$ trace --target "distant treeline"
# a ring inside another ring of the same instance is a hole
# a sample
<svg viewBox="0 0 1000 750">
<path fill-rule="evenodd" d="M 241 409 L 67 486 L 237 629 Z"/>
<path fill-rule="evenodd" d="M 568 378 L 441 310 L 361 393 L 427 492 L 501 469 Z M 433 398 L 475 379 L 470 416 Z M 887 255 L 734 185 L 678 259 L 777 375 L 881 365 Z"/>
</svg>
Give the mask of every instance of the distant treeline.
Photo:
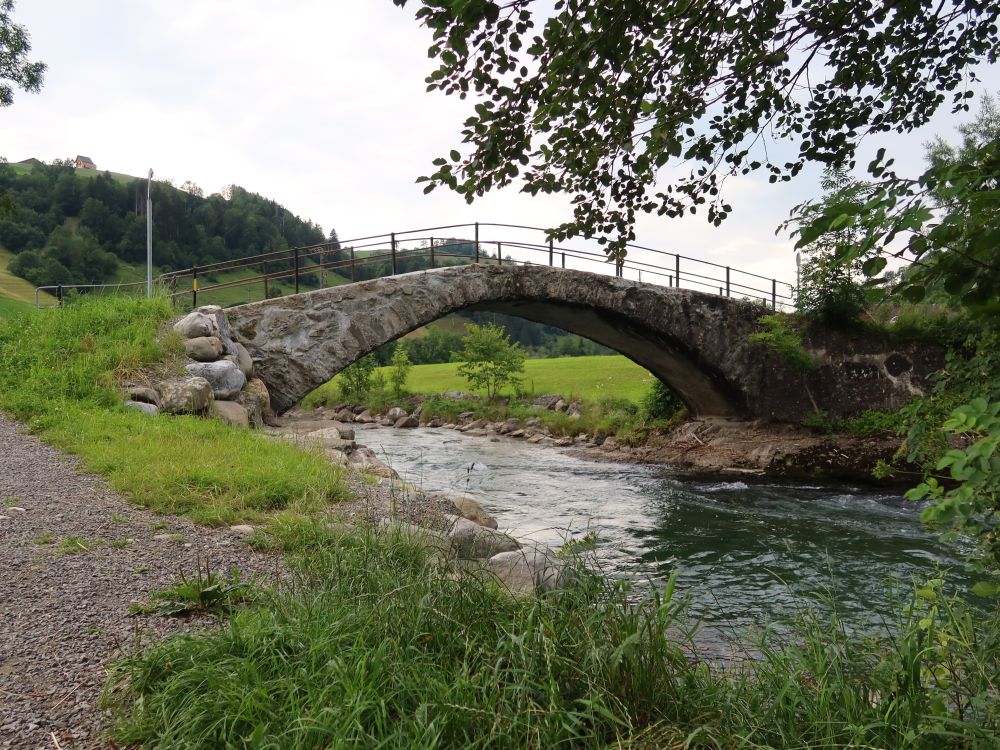
<svg viewBox="0 0 1000 750">
<path fill-rule="evenodd" d="M 84 172 L 64 164 L 24 166 L 0 163 L 0 196 L 4 197 L 0 221 L 0 244 L 16 254 L 9 267 L 12 272 L 36 284 L 99 283 L 113 278 L 120 260 L 131 264 L 146 259 L 146 180 L 121 178 L 105 173 Z M 152 182 L 154 264 L 166 271 L 250 255 L 270 250 L 320 243 L 326 239 L 320 226 L 301 220 L 276 202 L 233 185 L 224 196 L 216 193 L 204 198 L 199 188 L 186 182 L 185 191 L 156 181 Z"/>
</svg>

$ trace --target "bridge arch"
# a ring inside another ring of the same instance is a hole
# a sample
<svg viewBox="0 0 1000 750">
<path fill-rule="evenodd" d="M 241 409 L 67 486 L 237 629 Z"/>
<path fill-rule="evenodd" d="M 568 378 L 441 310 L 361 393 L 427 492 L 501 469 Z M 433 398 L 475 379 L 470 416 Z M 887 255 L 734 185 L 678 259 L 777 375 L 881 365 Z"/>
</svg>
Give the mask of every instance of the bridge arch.
<svg viewBox="0 0 1000 750">
<path fill-rule="evenodd" d="M 694 415 L 745 417 L 753 413 L 747 399 L 747 362 L 753 358 L 745 336 L 763 309 L 718 297 L 583 272 L 537 266 L 510 267 L 471 265 L 393 276 L 230 308 L 226 311 L 238 338 L 247 347 L 279 413 L 291 408 L 310 392 L 356 360 L 384 344 L 451 313 L 465 309 L 487 310 L 513 315 L 567 330 L 612 348 L 649 370 L 676 391 Z M 731 365 L 741 363 L 734 374 Z"/>
</svg>

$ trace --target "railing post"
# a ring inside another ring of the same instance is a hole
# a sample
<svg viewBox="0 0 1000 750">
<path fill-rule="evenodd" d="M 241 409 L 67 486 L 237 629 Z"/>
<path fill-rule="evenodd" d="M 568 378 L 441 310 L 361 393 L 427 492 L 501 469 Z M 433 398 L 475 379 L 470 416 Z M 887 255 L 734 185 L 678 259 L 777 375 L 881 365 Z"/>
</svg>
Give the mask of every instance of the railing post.
<svg viewBox="0 0 1000 750">
<path fill-rule="evenodd" d="M 432 236 L 430 239 L 430 265 L 431 269 L 435 269 L 435 252 L 434 239 Z"/>
<path fill-rule="evenodd" d="M 679 254 L 675 254 L 675 287 L 678 288 L 680 287 L 680 258 Z"/>
<path fill-rule="evenodd" d="M 497 253 L 498 259 L 497 257 L 498 265 L 502 265 L 502 246 L 501 242 L 497 242 Z"/>
<path fill-rule="evenodd" d="M 63 304 L 63 287 L 60 283 L 57 287 L 57 297 L 60 308 Z"/>
<path fill-rule="evenodd" d="M 300 290 L 299 285 L 299 274 L 300 264 L 299 249 L 297 246 L 294 250 L 294 279 L 295 293 L 298 294 Z"/>
<path fill-rule="evenodd" d="M 776 310 L 776 280 L 772 278 L 772 291 L 771 296 L 772 306 L 772 310 Z"/>
<path fill-rule="evenodd" d="M 397 245 L 394 231 L 391 235 L 391 257 L 392 275 L 397 275 Z"/>
<path fill-rule="evenodd" d="M 192 278 L 192 308 L 195 309 L 197 308 L 198 274 L 198 268 L 196 265 L 193 269 Z"/>
<path fill-rule="evenodd" d="M 351 279 L 352 283 L 356 281 L 355 256 L 355 250 L 352 245 L 349 249 L 350 253 L 350 257 Z"/>
<path fill-rule="evenodd" d="M 269 288 L 268 267 L 267 260 L 263 260 L 263 274 L 264 292 L 264 296 L 265 300 L 269 299 Z"/>
<path fill-rule="evenodd" d="M 726 296 L 727 298 L 731 296 L 730 289 L 730 267 L 726 265 L 726 275 L 725 284 Z"/>
<path fill-rule="evenodd" d="M 474 237 L 475 245 L 475 263 L 478 264 L 479 262 L 479 238 L 480 234 L 479 229 L 479 224 L 477 221 L 475 224 L 475 233 Z"/>
<path fill-rule="evenodd" d="M 565 269 L 566 265 L 566 257 L 565 252 L 562 252 L 561 255 L 562 268 Z"/>
<path fill-rule="evenodd" d="M 550 236 L 549 241 L 549 265 L 550 267 L 554 266 L 554 251 L 553 240 Z"/>
</svg>

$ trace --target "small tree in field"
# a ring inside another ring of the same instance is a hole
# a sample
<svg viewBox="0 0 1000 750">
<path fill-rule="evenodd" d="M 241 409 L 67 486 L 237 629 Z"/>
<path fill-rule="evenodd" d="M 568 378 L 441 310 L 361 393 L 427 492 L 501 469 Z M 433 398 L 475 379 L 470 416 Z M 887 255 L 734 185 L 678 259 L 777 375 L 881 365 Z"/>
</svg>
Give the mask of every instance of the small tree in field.
<svg viewBox="0 0 1000 750">
<path fill-rule="evenodd" d="M 394 395 L 397 399 L 401 397 L 408 375 L 412 367 L 409 357 L 407 347 L 401 343 L 397 343 L 394 349 L 390 364 L 389 380 L 393 388 Z"/>
<path fill-rule="evenodd" d="M 342 371 L 339 378 L 339 386 L 342 397 L 346 400 L 365 398 L 371 390 L 373 374 L 378 365 L 374 356 L 370 354 L 363 357 Z"/>
<path fill-rule="evenodd" d="M 481 326 L 467 324 L 467 334 L 463 339 L 463 350 L 456 355 L 462 362 L 457 371 L 474 387 L 484 389 L 488 399 L 493 400 L 505 385 L 519 383 L 521 378 L 517 375 L 524 371 L 525 354 L 519 345 L 511 342 L 503 327 L 491 324 Z"/>
</svg>

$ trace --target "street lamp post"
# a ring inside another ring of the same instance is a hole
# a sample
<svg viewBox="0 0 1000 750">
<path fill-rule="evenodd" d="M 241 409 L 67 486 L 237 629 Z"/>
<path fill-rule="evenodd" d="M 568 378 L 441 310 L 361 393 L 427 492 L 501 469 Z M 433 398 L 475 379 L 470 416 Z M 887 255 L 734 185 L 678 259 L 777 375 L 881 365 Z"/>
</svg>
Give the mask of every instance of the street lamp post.
<svg viewBox="0 0 1000 750">
<path fill-rule="evenodd" d="M 153 171 L 151 168 L 148 174 L 146 212 L 147 219 L 146 234 L 147 264 L 147 297 L 151 298 L 153 293 L 152 276 L 152 212 L 151 189 L 151 181 L 153 177 Z"/>
</svg>

